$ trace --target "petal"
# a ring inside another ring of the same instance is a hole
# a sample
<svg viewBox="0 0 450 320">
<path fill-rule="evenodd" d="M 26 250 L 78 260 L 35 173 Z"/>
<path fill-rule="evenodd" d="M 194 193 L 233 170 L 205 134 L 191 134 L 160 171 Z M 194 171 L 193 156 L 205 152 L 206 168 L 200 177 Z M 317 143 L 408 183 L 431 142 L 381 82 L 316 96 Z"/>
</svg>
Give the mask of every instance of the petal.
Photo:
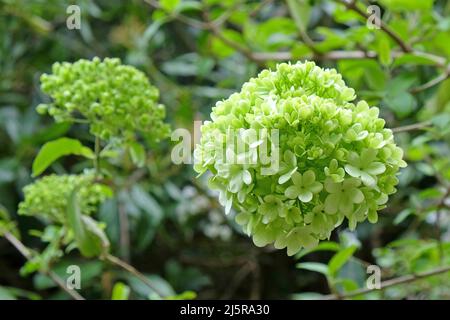
<svg viewBox="0 0 450 320">
<path fill-rule="evenodd" d="M 307 170 L 307 171 L 303 173 L 303 183 L 305 186 L 309 186 L 310 184 L 314 183 L 315 179 L 315 173 L 311 170 Z"/>
<path fill-rule="evenodd" d="M 336 159 L 332 159 L 330 162 L 329 169 L 330 170 L 334 172 L 338 167 L 338 161 Z"/>
<path fill-rule="evenodd" d="M 253 243 L 258 247 L 263 247 L 270 243 L 267 238 L 265 234 L 263 233 L 255 233 L 253 236 Z"/>
<path fill-rule="evenodd" d="M 345 166 L 345 170 L 350 176 L 355 177 L 360 177 L 362 172 L 360 169 L 354 166 L 347 164 Z"/>
<path fill-rule="evenodd" d="M 303 232 L 298 236 L 300 236 L 300 240 L 302 244 L 306 249 L 310 249 L 316 247 L 318 243 L 318 239 L 314 237 L 308 232 L 305 229 L 305 232 Z"/>
<path fill-rule="evenodd" d="M 313 197 L 313 193 L 307 190 L 302 190 L 298 196 L 298 197 L 302 202 L 306 203 L 311 201 Z"/>
<path fill-rule="evenodd" d="M 361 179 L 364 184 L 369 187 L 374 187 L 376 183 L 375 177 L 374 179 L 371 175 L 370 175 L 364 172 L 362 172 Z"/>
<path fill-rule="evenodd" d="M 295 186 L 289 186 L 285 191 L 285 196 L 290 199 L 295 199 L 299 195 L 299 191 L 297 187 Z"/>
<path fill-rule="evenodd" d="M 340 199 L 340 194 L 337 194 L 336 193 L 328 195 L 325 201 L 324 208 L 325 212 L 329 214 L 335 214 L 337 211 L 339 205 Z"/>
<path fill-rule="evenodd" d="M 343 183 L 343 189 L 346 190 L 358 187 L 360 186 L 361 182 L 359 179 L 353 178 L 348 178 L 350 179 L 346 179 Z"/>
<path fill-rule="evenodd" d="M 237 193 L 242 187 L 243 182 L 242 178 L 242 174 L 238 174 L 234 176 L 233 177 L 229 182 L 228 191 L 229 191 L 233 193 Z"/>
<path fill-rule="evenodd" d="M 249 185 L 252 181 L 252 177 L 249 171 L 248 170 L 244 170 L 243 173 L 243 180 L 245 184 Z"/>
<path fill-rule="evenodd" d="M 377 150 L 375 149 L 366 149 L 364 150 L 363 150 L 360 158 L 361 162 L 362 165 L 370 163 L 374 161 L 376 157 L 377 153 Z"/>
<path fill-rule="evenodd" d="M 381 205 L 385 204 L 388 200 L 388 196 L 386 195 L 387 194 L 381 193 L 379 197 L 376 200 L 377 205 Z"/>
<path fill-rule="evenodd" d="M 374 175 L 378 175 L 384 172 L 385 172 L 386 168 L 384 164 L 380 162 L 373 162 L 364 170 L 368 173 Z"/>
<path fill-rule="evenodd" d="M 279 177 L 278 182 L 279 184 L 283 184 L 291 179 L 291 177 L 293 174 L 293 173 L 297 171 L 297 167 L 295 167 L 295 168 L 283 175 Z"/>
<path fill-rule="evenodd" d="M 361 163 L 360 158 L 355 152 L 351 152 L 349 155 L 347 160 L 349 164 L 350 164 L 354 166 L 358 166 L 359 167 Z"/>
<path fill-rule="evenodd" d="M 236 223 L 240 225 L 246 225 L 248 222 L 251 216 L 251 214 L 246 212 L 240 212 L 235 218 Z"/>
<path fill-rule="evenodd" d="M 341 183 L 336 183 L 331 180 L 332 179 L 327 179 L 325 182 L 325 189 L 330 193 L 339 193 L 342 187 Z"/>
<path fill-rule="evenodd" d="M 287 252 L 288 256 L 292 256 L 298 252 L 302 248 L 302 244 L 300 240 L 299 242 L 299 239 L 293 235 L 294 236 L 290 236 L 287 242 Z"/>
<path fill-rule="evenodd" d="M 231 197 L 227 199 L 225 206 L 225 213 L 228 214 L 229 214 L 231 209 L 232 203 L 232 199 Z"/>
<path fill-rule="evenodd" d="M 266 210 L 264 216 L 263 214 L 262 220 L 263 224 L 267 224 L 271 222 L 277 218 L 278 213 L 273 206 L 270 206 L 269 209 Z"/>
<path fill-rule="evenodd" d="M 302 186 L 303 184 L 302 180 L 302 176 L 299 172 L 295 172 L 293 173 L 291 178 L 294 184 L 294 185 L 298 186 Z"/>
<path fill-rule="evenodd" d="M 377 211 L 373 210 L 370 210 L 368 214 L 368 219 L 370 223 L 376 223 L 378 220 L 378 216 Z"/>
<path fill-rule="evenodd" d="M 353 204 L 351 200 L 346 196 L 342 196 L 344 197 L 341 197 L 339 205 L 339 211 L 345 214 L 351 213 L 351 212 L 353 208 Z"/>
<path fill-rule="evenodd" d="M 277 249 L 282 249 L 286 247 L 287 245 L 287 239 L 286 234 L 280 234 L 276 239 L 275 244 L 274 242 L 274 247 Z"/>
<path fill-rule="evenodd" d="M 320 183 L 316 181 L 317 182 L 315 182 L 308 187 L 308 188 L 311 192 L 316 193 L 320 192 L 323 188 L 323 185 Z"/>
<path fill-rule="evenodd" d="M 349 189 L 346 193 L 349 199 L 354 203 L 361 203 L 364 199 L 364 195 L 360 189 L 354 188 L 353 189 Z"/>
<path fill-rule="evenodd" d="M 304 222 L 307 224 L 311 223 L 313 221 L 314 217 L 315 216 L 313 212 L 308 212 L 308 213 L 304 215 Z"/>
<path fill-rule="evenodd" d="M 295 155 L 292 151 L 288 150 L 287 149 L 284 153 L 284 161 L 290 165 L 292 166 L 296 166 L 297 164 L 297 159 Z"/>
</svg>

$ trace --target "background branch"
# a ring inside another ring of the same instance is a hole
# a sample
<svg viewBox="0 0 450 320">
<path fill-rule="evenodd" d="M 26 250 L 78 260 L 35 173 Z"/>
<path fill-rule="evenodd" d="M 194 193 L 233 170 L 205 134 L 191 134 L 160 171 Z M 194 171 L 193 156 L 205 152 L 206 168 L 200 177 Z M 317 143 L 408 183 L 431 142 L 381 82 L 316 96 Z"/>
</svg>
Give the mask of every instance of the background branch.
<svg viewBox="0 0 450 320">
<path fill-rule="evenodd" d="M 408 275 L 403 276 L 385 281 L 380 284 L 380 289 L 372 288 L 374 289 L 369 289 L 369 288 L 352 291 L 341 295 L 335 294 L 327 295 L 321 298 L 324 300 L 336 300 L 349 298 L 368 293 L 377 291 L 381 291 L 393 286 L 396 286 L 402 284 L 410 283 L 416 281 L 433 276 L 446 273 L 450 271 L 450 266 L 445 266 L 426 272 L 416 274 Z"/>
<path fill-rule="evenodd" d="M 70 295 L 73 299 L 78 300 L 85 300 L 85 298 L 79 294 L 79 293 L 72 289 L 68 288 L 64 282 L 56 273 L 51 270 L 46 271 L 40 270 L 39 272 L 50 277 L 60 288 Z M 6 231 L 3 235 L 22 255 L 24 257 L 28 260 L 31 260 L 33 257 L 31 250 L 26 247 L 23 243 L 10 232 Z"/>
</svg>

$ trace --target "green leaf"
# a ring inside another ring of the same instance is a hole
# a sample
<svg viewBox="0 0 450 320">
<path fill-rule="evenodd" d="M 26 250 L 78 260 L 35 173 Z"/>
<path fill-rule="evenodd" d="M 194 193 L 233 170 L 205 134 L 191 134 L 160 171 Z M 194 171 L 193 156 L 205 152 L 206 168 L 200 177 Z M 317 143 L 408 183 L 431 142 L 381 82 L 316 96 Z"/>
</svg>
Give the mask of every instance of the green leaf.
<svg viewBox="0 0 450 320">
<path fill-rule="evenodd" d="M 159 3 L 161 7 L 162 8 L 167 11 L 170 12 L 176 11 L 175 10 L 179 4 L 181 0 L 160 0 Z"/>
<path fill-rule="evenodd" d="M 299 269 L 303 269 L 320 273 L 326 276 L 328 276 L 329 272 L 328 267 L 327 265 L 321 263 L 309 262 L 303 262 L 305 263 L 300 263 L 296 264 L 296 267 Z"/>
<path fill-rule="evenodd" d="M 393 11 L 401 11 L 422 10 L 430 10 L 432 9 L 434 0 L 380 0 L 380 3 L 384 6 Z"/>
<path fill-rule="evenodd" d="M 394 225 L 398 225 L 402 222 L 409 216 L 414 212 L 409 208 L 406 209 L 402 210 L 396 217 L 394 220 Z"/>
<path fill-rule="evenodd" d="M 415 109 L 416 105 L 416 100 L 408 91 L 417 80 L 416 75 L 404 73 L 389 81 L 386 86 L 386 94 L 384 98 L 384 102 L 388 108 L 394 111 L 397 117 L 403 118 L 409 115 Z"/>
<path fill-rule="evenodd" d="M 114 286 L 112 292 L 112 300 L 128 300 L 130 293 L 130 289 L 128 286 L 121 282 L 117 282 Z"/>
<path fill-rule="evenodd" d="M 192 291 L 185 291 L 180 294 L 169 296 L 164 299 L 169 300 L 192 300 L 196 298 L 197 296 L 196 292 Z"/>
<path fill-rule="evenodd" d="M 389 44 L 389 40 L 386 36 L 382 36 L 378 42 L 377 50 L 381 64 L 385 65 L 386 66 L 391 64 L 392 60 L 390 42 Z"/>
<path fill-rule="evenodd" d="M 0 286 L 0 300 L 15 300 L 17 299 L 6 287 Z"/>
<path fill-rule="evenodd" d="M 341 247 L 338 243 L 329 241 L 325 241 L 318 244 L 315 248 L 309 249 L 302 249 L 294 258 L 299 259 L 308 254 L 319 251 L 339 251 Z"/>
<path fill-rule="evenodd" d="M 88 216 L 83 215 L 80 210 L 77 189 L 75 188 L 70 195 L 68 201 L 67 213 L 69 225 L 73 232 L 76 244 L 83 256 L 90 257 L 98 256 L 106 252 L 109 246 L 109 242 L 106 236 L 93 219 Z"/>
<path fill-rule="evenodd" d="M 396 58 L 393 64 L 393 66 L 407 65 L 407 64 L 416 65 L 435 65 L 436 63 L 434 60 L 426 56 L 419 56 L 412 54 L 407 53 L 400 56 Z"/>
<path fill-rule="evenodd" d="M 12 220 L 8 211 L 4 206 L 0 204 L 0 236 L 6 232 L 10 232 L 11 233 L 18 238 L 20 238 L 20 234 L 16 224 L 15 221 Z"/>
<path fill-rule="evenodd" d="M 129 145 L 129 150 L 131 158 L 134 164 L 139 167 L 143 167 L 145 165 L 146 159 L 146 154 L 145 149 L 140 143 L 134 142 Z"/>
<path fill-rule="evenodd" d="M 226 58 L 234 54 L 236 50 L 225 43 L 221 40 L 211 35 L 211 44 L 210 48 L 213 54 L 220 58 Z M 245 45 L 245 42 L 241 34 L 231 29 L 226 29 L 222 31 L 222 36 L 229 41 Z"/>
<path fill-rule="evenodd" d="M 81 142 L 75 139 L 65 138 L 60 138 L 46 143 L 45 143 L 40 150 L 33 163 L 32 168 L 33 176 L 36 176 L 40 174 L 55 161 L 59 158 L 63 156 L 72 154 L 77 155 L 83 156 L 89 159 L 94 159 L 94 154 L 92 150 L 82 145 Z"/>
<path fill-rule="evenodd" d="M 292 16 L 298 29 L 302 31 L 302 32 L 306 32 L 306 29 L 308 25 L 310 17 L 311 17 L 311 11 L 312 9 L 307 0 L 287 0 L 287 5 L 288 3 L 290 13 Z"/>
<path fill-rule="evenodd" d="M 329 273 L 330 275 L 335 276 L 337 273 L 343 266 L 353 255 L 357 248 L 356 246 L 351 246 L 340 251 L 336 254 L 333 256 L 328 265 Z"/>
</svg>

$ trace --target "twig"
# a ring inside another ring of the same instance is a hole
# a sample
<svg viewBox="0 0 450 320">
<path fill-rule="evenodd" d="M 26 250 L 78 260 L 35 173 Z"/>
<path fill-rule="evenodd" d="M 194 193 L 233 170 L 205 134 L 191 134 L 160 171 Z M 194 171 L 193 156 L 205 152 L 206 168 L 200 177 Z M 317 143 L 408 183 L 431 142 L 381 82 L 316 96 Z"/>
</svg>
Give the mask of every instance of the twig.
<svg viewBox="0 0 450 320">
<path fill-rule="evenodd" d="M 400 277 L 384 281 L 380 285 L 380 289 L 374 288 L 370 289 L 368 288 L 351 291 L 347 293 L 341 294 L 335 294 L 327 295 L 322 297 L 323 300 L 335 300 L 349 298 L 368 293 L 373 292 L 378 290 L 381 291 L 393 286 L 409 283 L 429 277 L 449 272 L 450 270 L 450 266 L 445 266 L 426 272 L 415 274 L 402 276 Z"/>
<path fill-rule="evenodd" d="M 409 131 L 417 130 L 421 130 L 426 128 L 430 126 L 431 125 L 431 121 L 423 121 L 425 122 L 421 122 L 409 125 L 402 126 L 390 129 L 395 133 Z"/>
<path fill-rule="evenodd" d="M 318 60 L 366 59 L 376 59 L 378 56 L 376 52 L 372 51 L 367 51 L 357 50 L 351 51 L 337 50 L 328 52 L 323 54 L 315 52 L 311 54 L 303 56 L 294 56 L 290 51 L 272 52 L 254 52 L 248 48 L 225 37 L 220 31 L 219 26 L 225 22 L 222 16 L 210 22 L 203 22 L 189 18 L 180 14 L 172 14 L 172 17 L 186 24 L 199 29 L 211 31 L 214 35 L 227 45 L 239 52 L 251 60 L 259 64 L 269 61 L 283 61 L 307 59 Z M 447 60 L 443 57 L 432 54 L 414 50 L 413 52 L 412 50 L 407 52 L 418 57 L 426 58 L 433 61 L 437 67 L 445 67 Z M 156 8 L 160 9 L 160 7 L 156 0 L 145 0 L 145 2 Z M 397 58 L 403 55 L 405 52 L 392 51 L 391 55 L 393 59 Z M 387 27 L 383 24 L 381 25 L 385 27 Z"/>
<path fill-rule="evenodd" d="M 247 261 L 235 274 L 233 278 L 229 284 L 228 283 L 227 289 L 224 293 L 221 299 L 230 299 L 242 283 L 247 277 L 247 276 L 251 274 L 253 267 L 250 261 Z"/>
<path fill-rule="evenodd" d="M 84 300 L 86 299 L 77 292 L 72 289 L 70 289 L 66 286 L 64 282 L 56 273 L 51 270 L 46 271 L 40 270 L 39 272 L 48 276 L 62 289 L 71 296 L 74 300 Z M 27 260 L 32 260 L 32 252 L 17 238 L 11 233 L 6 231 L 3 235 Z"/>
<path fill-rule="evenodd" d="M 412 52 L 412 48 L 407 44 L 387 25 L 378 17 L 375 14 L 376 23 L 379 24 L 380 28 L 399 45 L 403 52 L 407 53 Z M 356 4 L 356 0 L 347 1 L 345 0 L 336 0 L 347 7 L 347 9 L 351 10 L 358 14 L 362 17 L 366 19 L 366 20 L 370 18 L 370 15 L 359 8 Z"/>
<path fill-rule="evenodd" d="M 130 244 L 129 225 L 129 221 L 127 213 L 124 205 L 121 201 L 118 206 L 119 221 L 120 229 L 120 246 L 121 250 L 120 250 L 122 258 L 126 261 L 128 262 L 130 257 Z"/>
<path fill-rule="evenodd" d="M 250 17 L 254 17 L 266 6 L 274 1 L 275 0 L 263 0 L 264 1 L 260 1 L 258 4 L 249 14 Z"/>
<path fill-rule="evenodd" d="M 297 0 L 286 0 L 289 10 L 289 12 L 293 19 L 297 27 L 301 39 L 308 48 L 313 52 L 317 54 L 320 53 L 316 50 L 315 43 L 309 36 L 306 29 L 302 24 L 301 18 L 299 17 L 297 11 L 296 13 L 295 1 Z"/>
<path fill-rule="evenodd" d="M 107 254 L 104 258 L 108 261 L 115 265 L 120 267 L 126 271 L 132 274 L 142 281 L 142 282 L 155 292 L 159 297 L 159 298 L 163 298 L 164 294 L 160 292 L 160 290 L 156 288 L 154 284 L 143 274 L 140 272 L 134 267 L 126 262 L 122 260 L 117 257 L 110 254 Z"/>
<path fill-rule="evenodd" d="M 440 83 L 441 82 L 446 80 L 450 75 L 450 65 L 445 72 L 433 79 L 429 81 L 424 84 L 417 87 L 411 89 L 410 92 L 414 94 L 428 89 Z"/>
<path fill-rule="evenodd" d="M 442 264 L 444 260 L 444 248 L 442 240 L 442 235 L 440 223 L 441 221 L 441 216 L 443 209 L 445 206 L 445 200 L 449 197 L 450 193 L 450 187 L 448 187 L 445 192 L 444 194 L 439 201 L 437 205 L 436 212 L 436 218 L 434 226 L 436 235 L 435 236 L 438 243 L 438 247 L 439 257 L 440 263 Z"/>
<path fill-rule="evenodd" d="M 95 138 L 95 142 L 94 151 L 95 152 L 94 157 L 94 167 L 96 179 L 100 177 L 100 141 L 99 137 L 96 136 Z"/>
</svg>

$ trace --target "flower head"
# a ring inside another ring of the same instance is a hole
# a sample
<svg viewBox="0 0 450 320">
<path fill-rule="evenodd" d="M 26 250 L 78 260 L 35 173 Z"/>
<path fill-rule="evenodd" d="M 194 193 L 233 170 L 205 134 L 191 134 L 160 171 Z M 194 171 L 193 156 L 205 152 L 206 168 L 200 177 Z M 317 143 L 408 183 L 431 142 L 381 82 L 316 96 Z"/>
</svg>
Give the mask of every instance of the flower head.
<svg viewBox="0 0 450 320">
<path fill-rule="evenodd" d="M 135 140 L 137 131 L 149 140 L 156 141 L 169 135 L 169 126 L 163 122 L 165 115 L 165 107 L 157 102 L 159 94 L 158 90 L 150 84 L 144 73 L 131 66 L 122 65 L 120 59 L 112 58 L 107 58 L 102 61 L 98 57 L 91 60 L 81 59 L 74 63 L 54 63 L 51 74 L 43 74 L 41 78 L 41 89 L 53 98 L 53 102 L 48 104 L 40 104 L 37 108 L 38 113 L 47 113 L 55 118 L 59 122 L 66 121 L 70 122 L 85 121 L 89 123 L 91 133 L 101 138 L 118 144 Z"/>
<path fill-rule="evenodd" d="M 22 215 L 42 217 L 50 221 L 65 224 L 67 218 L 67 214 L 68 199 L 72 191 L 78 187 L 80 211 L 84 214 L 89 215 L 95 212 L 97 205 L 112 196 L 112 191 L 108 186 L 95 182 L 94 174 L 83 174 L 81 175 L 49 175 L 37 180 L 33 183 L 28 185 L 23 189 L 24 195 L 24 199 L 19 205 L 18 213 Z"/>
<path fill-rule="evenodd" d="M 399 168 L 407 165 L 402 159 L 403 151 L 394 144 L 392 131 L 384 128 L 385 121 L 379 118 L 378 108 L 369 106 L 365 101 L 351 102 L 356 98 L 354 90 L 346 86 L 337 70 L 319 68 L 312 62 L 291 64 L 279 64 L 275 70 L 263 70 L 260 74 L 243 85 L 241 91 L 233 94 L 226 100 L 217 102 L 211 114 L 211 121 L 206 121 L 201 128 L 202 135 L 201 140 L 195 151 L 196 163 L 194 168 L 198 173 L 211 172 L 210 184 L 221 193 L 219 199 L 228 212 L 232 206 L 238 211 L 237 221 L 258 246 L 273 243 L 276 248 L 286 248 L 290 255 L 305 247 L 313 246 L 323 239 L 328 238 L 333 230 L 347 218 L 351 228 L 365 219 L 375 223 L 378 210 L 384 207 L 388 195 L 394 193 Z M 249 140 L 244 145 L 248 150 L 244 152 L 234 144 L 228 144 L 226 139 L 232 136 L 236 141 Z M 238 159 L 250 159 L 253 161 L 228 163 L 223 154 L 236 154 Z M 223 165 L 232 167 L 231 171 L 222 169 Z M 257 135 L 251 134 L 251 130 L 256 130 Z"/>
</svg>

